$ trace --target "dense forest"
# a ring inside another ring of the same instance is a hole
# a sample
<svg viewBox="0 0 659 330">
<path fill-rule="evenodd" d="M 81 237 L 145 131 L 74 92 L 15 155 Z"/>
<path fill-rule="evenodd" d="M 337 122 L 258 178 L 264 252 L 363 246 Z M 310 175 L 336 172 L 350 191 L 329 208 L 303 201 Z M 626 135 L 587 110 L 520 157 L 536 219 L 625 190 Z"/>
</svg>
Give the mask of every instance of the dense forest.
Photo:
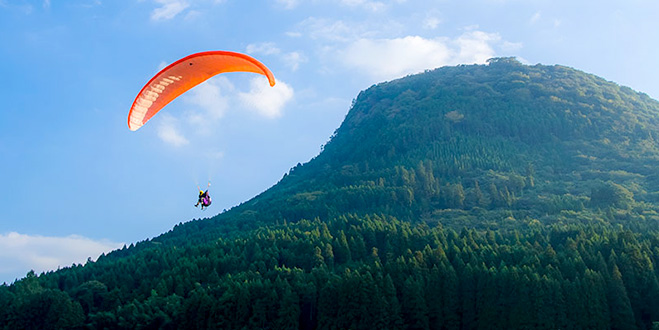
<svg viewBox="0 0 659 330">
<path fill-rule="evenodd" d="M 659 146 L 654 137 L 659 131 L 659 103 L 642 94 L 592 75 L 562 66 L 524 65 L 512 58 L 496 58 L 483 65 L 445 67 L 373 86 L 358 95 L 344 121 L 316 158 L 292 168 L 276 185 L 251 200 L 211 218 L 188 221 L 159 236 L 104 255 L 93 261 L 43 274 L 28 273 L 25 278 L 0 288 L 0 328 L 12 329 L 442 329 L 659 329 L 659 177 Z"/>
</svg>

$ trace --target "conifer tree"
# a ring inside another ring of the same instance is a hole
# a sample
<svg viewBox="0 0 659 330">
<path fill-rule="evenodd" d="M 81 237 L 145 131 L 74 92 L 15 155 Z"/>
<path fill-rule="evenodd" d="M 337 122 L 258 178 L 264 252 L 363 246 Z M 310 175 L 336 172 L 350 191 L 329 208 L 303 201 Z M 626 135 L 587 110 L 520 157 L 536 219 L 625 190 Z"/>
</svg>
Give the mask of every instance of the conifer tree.
<svg viewBox="0 0 659 330">
<path fill-rule="evenodd" d="M 616 264 L 612 264 L 610 281 L 608 284 L 608 289 L 607 294 L 609 305 L 611 328 L 621 330 L 633 330 L 637 329 L 635 322 L 633 313 L 629 299 L 622 280 L 622 276 Z"/>
</svg>

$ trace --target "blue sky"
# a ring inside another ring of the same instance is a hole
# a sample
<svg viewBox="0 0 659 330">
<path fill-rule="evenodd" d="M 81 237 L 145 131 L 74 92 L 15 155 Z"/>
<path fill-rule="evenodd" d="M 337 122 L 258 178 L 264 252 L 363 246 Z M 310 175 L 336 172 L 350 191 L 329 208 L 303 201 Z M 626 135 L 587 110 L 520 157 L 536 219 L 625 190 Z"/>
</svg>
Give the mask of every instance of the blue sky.
<svg viewBox="0 0 659 330">
<path fill-rule="evenodd" d="M 40 272 L 79 263 L 126 244 L 157 236 L 180 222 L 211 216 L 247 200 L 276 183 L 290 168 L 313 158 L 342 121 L 356 95 L 373 84 L 446 65 L 481 63 L 496 56 L 515 56 L 524 63 L 561 64 L 592 73 L 657 98 L 659 94 L 659 19 L 659 2 L 648 0 L 609 1 L 537 0 L 261 0 L 0 0 L 0 173 L 0 284 L 23 276 L 31 269 Z M 245 72 L 219 75 L 176 99 L 141 129 L 132 133 L 127 126 L 127 114 L 135 97 L 145 83 L 163 67 L 186 55 L 206 50 L 224 50 L 248 53 L 269 67 L 278 82 L 273 89 L 262 76 Z M 197 184 L 204 186 L 210 180 L 213 205 L 204 212 L 194 207 Z"/>
</svg>

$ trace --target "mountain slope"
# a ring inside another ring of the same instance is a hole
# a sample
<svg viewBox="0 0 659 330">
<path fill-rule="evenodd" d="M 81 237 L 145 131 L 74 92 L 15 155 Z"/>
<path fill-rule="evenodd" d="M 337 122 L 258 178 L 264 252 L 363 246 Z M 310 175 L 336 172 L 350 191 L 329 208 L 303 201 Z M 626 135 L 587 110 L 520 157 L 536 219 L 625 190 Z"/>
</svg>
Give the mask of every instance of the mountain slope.
<svg viewBox="0 0 659 330">
<path fill-rule="evenodd" d="M 529 211 L 519 216 L 539 218 L 548 212 L 569 208 L 555 203 L 572 204 L 571 208 L 603 207 L 619 202 L 597 192 L 611 190 L 610 183 L 622 184 L 635 201 L 657 202 L 657 180 L 654 169 L 658 166 L 659 149 L 655 141 L 658 125 L 659 103 L 646 96 L 589 74 L 561 66 L 525 66 L 512 59 L 494 59 L 487 65 L 448 67 L 374 86 L 359 95 L 343 123 L 318 157 L 303 166 L 296 167 L 277 185 L 227 216 L 232 219 L 238 212 L 261 213 L 258 217 L 267 222 L 282 218 L 294 221 L 301 218 L 326 217 L 347 212 L 386 212 L 408 220 L 430 217 L 438 209 L 470 209 L 477 207 L 493 210 L 504 208 Z M 597 199 L 591 200 L 594 191 Z"/>
<path fill-rule="evenodd" d="M 488 65 L 446 67 L 373 86 L 359 94 L 342 125 L 315 159 L 293 168 L 279 183 L 248 202 L 212 218 L 187 222 L 162 235 L 103 256 L 94 262 L 28 278 L 0 289 L 0 328 L 223 328 L 322 329 L 345 328 L 464 329 L 488 328 L 499 329 L 650 329 L 659 319 L 659 206 L 656 170 L 659 150 L 655 137 L 659 123 L 659 101 L 594 76 L 563 66 L 523 65 L 510 57 L 490 60 Z"/>
</svg>

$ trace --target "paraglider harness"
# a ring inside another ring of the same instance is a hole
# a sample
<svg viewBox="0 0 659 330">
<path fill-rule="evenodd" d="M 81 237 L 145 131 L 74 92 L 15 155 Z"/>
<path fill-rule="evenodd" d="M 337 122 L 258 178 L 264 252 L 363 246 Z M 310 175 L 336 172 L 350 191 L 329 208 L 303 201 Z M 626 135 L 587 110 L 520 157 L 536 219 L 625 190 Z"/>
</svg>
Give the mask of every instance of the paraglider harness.
<svg viewBox="0 0 659 330">
<path fill-rule="evenodd" d="M 194 206 L 196 207 L 201 204 L 201 208 L 203 211 L 204 207 L 206 207 L 210 206 L 212 202 L 211 199 L 210 195 L 208 194 L 208 190 L 204 191 L 203 192 L 200 188 L 199 192 L 199 196 L 197 204 Z"/>
</svg>

